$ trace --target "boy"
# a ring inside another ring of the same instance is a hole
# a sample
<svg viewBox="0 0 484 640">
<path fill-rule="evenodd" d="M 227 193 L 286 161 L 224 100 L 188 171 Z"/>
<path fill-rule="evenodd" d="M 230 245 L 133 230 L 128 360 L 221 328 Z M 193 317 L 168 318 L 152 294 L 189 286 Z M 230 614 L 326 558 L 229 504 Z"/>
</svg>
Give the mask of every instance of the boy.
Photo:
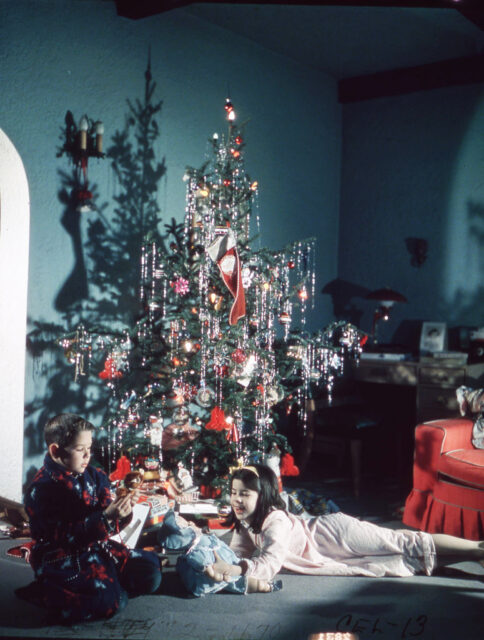
<svg viewBox="0 0 484 640">
<path fill-rule="evenodd" d="M 126 605 L 128 595 L 153 593 L 161 585 L 161 571 L 159 558 L 155 553 L 129 549 L 122 544 L 108 539 L 130 520 L 135 498 L 129 495 L 112 501 L 107 474 L 89 465 L 91 453 L 93 425 L 79 416 L 71 414 L 60 414 L 47 422 L 44 431 L 48 452 L 25 497 L 25 506 L 30 522 L 30 528 L 33 542 L 30 559 L 37 581 L 23 589 L 17 590 L 17 595 L 47 607 L 52 621 L 70 623 L 112 616 Z"/>
</svg>

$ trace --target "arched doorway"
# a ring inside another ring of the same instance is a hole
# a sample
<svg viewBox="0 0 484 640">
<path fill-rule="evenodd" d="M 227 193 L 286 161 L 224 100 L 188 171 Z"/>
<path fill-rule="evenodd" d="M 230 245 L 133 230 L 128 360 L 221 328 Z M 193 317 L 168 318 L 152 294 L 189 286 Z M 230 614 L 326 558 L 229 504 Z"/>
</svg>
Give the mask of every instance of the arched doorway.
<svg viewBox="0 0 484 640">
<path fill-rule="evenodd" d="M 15 147 L 5 133 L 0 128 L 0 362 L 0 405 L 1 409 L 0 438 L 5 453 L 0 466 L 0 497 L 19 502 L 22 498 L 23 447 L 24 433 L 24 378 L 25 374 L 29 233 L 30 210 L 28 184 L 23 163 Z"/>
</svg>

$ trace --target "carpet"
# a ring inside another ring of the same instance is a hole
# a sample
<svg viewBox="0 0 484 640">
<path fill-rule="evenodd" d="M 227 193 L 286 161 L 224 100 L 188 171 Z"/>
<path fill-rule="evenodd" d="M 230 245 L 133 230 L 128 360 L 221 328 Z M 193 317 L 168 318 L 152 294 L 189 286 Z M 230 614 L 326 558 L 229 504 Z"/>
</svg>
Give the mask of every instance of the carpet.
<svg viewBox="0 0 484 640">
<path fill-rule="evenodd" d="M 0 540 L 0 638 L 48 638 L 158 640 L 306 640 L 312 632 L 353 632 L 362 640 L 392 640 L 417 638 L 423 640 L 482 640 L 484 625 L 484 569 L 475 563 L 461 563 L 450 568 L 440 575 L 405 578 L 382 578 L 312 577 L 286 574 L 281 576 L 285 587 L 281 592 L 243 596 L 224 594 L 195 598 L 187 595 L 173 567 L 174 559 L 164 573 L 163 583 L 158 594 L 131 599 L 125 610 L 110 620 L 88 623 L 67 627 L 46 624 L 44 610 L 18 599 L 13 590 L 28 584 L 32 578 L 32 572 L 25 560 L 6 554 L 13 544 L 10 540 Z M 474 572 L 472 576 L 462 573 L 463 569 Z"/>
</svg>

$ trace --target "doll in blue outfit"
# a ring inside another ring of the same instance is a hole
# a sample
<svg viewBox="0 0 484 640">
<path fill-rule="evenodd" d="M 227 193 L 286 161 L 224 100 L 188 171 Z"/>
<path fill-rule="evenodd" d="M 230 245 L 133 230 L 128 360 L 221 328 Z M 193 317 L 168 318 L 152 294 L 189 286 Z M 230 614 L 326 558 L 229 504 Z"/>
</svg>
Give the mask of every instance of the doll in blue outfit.
<svg viewBox="0 0 484 640">
<path fill-rule="evenodd" d="M 30 561 L 37 580 L 27 587 L 17 590 L 17 596 L 48 608 L 52 622 L 69 623 L 110 617 L 125 606 L 129 596 L 154 593 L 161 585 L 161 571 L 159 558 L 155 553 L 129 549 L 123 544 L 114 541 L 109 538 L 129 522 L 136 496 L 129 495 L 112 500 L 107 474 L 89 464 L 91 453 L 93 424 L 74 414 L 60 414 L 47 422 L 44 433 L 48 450 L 43 466 L 37 473 L 26 494 L 25 508 L 29 518 L 33 543 L 30 556 Z"/>
<path fill-rule="evenodd" d="M 282 581 L 270 581 L 258 579 L 241 575 L 236 577 L 226 576 L 227 579 L 215 579 L 207 574 L 207 569 L 217 560 L 221 560 L 229 564 L 237 564 L 240 560 L 229 546 L 212 533 L 205 533 L 193 523 L 188 522 L 171 510 L 165 516 L 161 527 L 158 533 L 158 540 L 166 550 L 179 552 L 176 565 L 177 572 L 187 590 L 193 595 L 198 597 L 221 591 L 226 591 L 238 594 L 277 591 L 282 588 Z"/>
</svg>

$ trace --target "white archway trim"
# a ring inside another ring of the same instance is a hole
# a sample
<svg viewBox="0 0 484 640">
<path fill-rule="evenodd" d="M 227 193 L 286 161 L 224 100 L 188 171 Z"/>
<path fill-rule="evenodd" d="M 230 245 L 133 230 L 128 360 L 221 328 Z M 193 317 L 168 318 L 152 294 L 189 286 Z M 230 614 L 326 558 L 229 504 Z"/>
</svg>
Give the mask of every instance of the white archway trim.
<svg viewBox="0 0 484 640">
<path fill-rule="evenodd" d="M 0 438 L 3 454 L 0 466 L 0 497 L 18 502 L 22 500 L 23 450 L 24 432 L 24 393 L 28 274 L 30 205 L 27 177 L 22 161 L 14 146 L 4 132 L 0 128 L 0 364 Z"/>
</svg>

